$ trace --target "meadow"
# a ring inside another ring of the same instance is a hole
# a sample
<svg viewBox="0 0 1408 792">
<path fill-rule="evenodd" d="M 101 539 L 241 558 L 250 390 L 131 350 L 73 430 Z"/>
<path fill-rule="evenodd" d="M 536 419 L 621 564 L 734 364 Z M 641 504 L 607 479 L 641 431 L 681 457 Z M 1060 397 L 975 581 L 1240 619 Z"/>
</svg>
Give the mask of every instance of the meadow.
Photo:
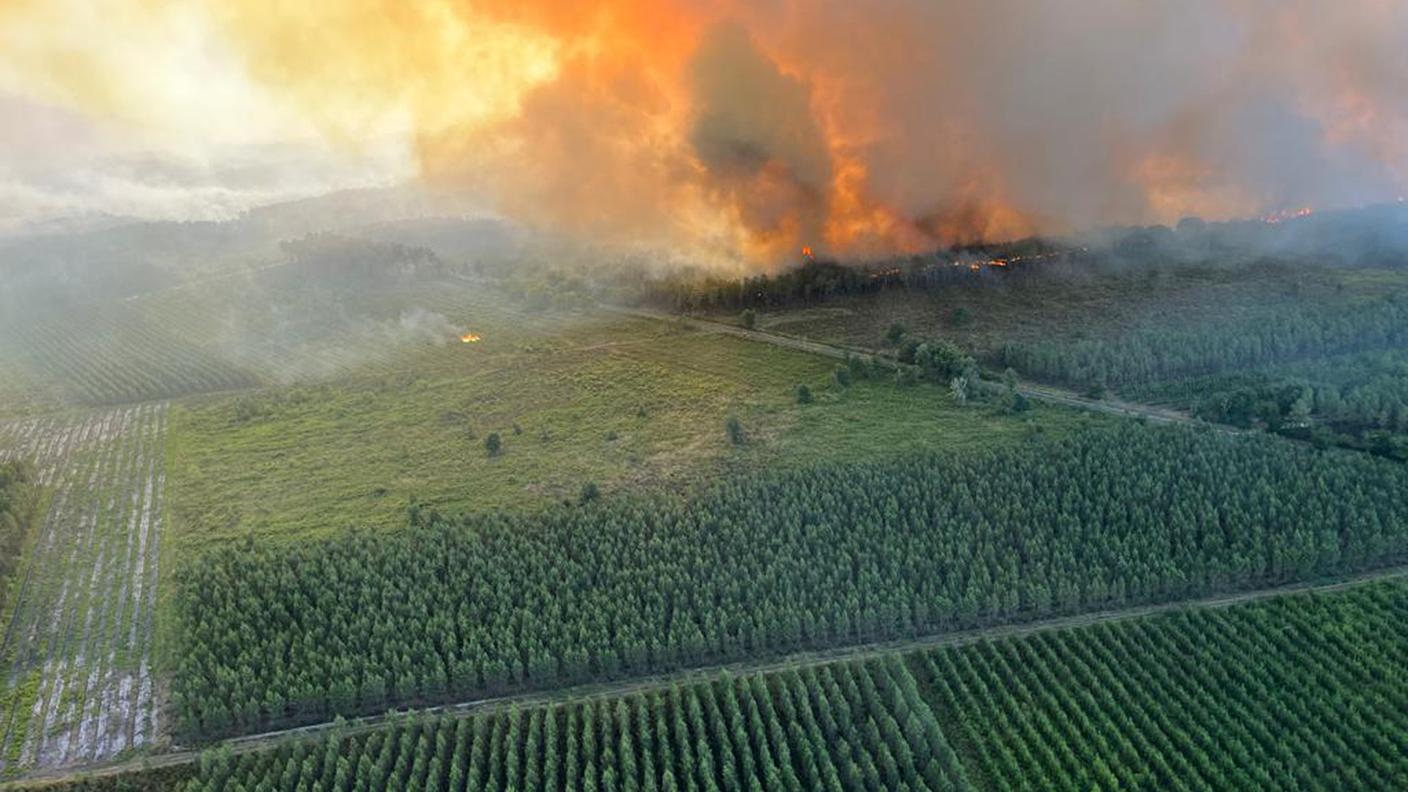
<svg viewBox="0 0 1408 792">
<path fill-rule="evenodd" d="M 356 373 L 315 384 L 269 388 L 260 392 L 187 400 L 173 409 L 170 446 L 176 540 L 181 546 L 249 537 L 293 540 L 355 527 L 396 527 L 413 500 L 447 512 L 532 509 L 578 499 L 588 483 L 608 494 L 620 489 L 686 488 L 719 474 L 881 457 L 943 448 L 972 449 L 1026 437 L 1037 422 L 1056 434 L 1092 419 L 1073 412 L 1044 407 L 1022 418 L 952 404 L 945 391 L 928 386 L 896 387 L 889 373 L 842 388 L 833 381 L 834 361 L 664 322 L 614 314 L 605 309 L 538 312 L 472 284 L 449 285 L 453 290 L 417 302 L 481 336 L 481 341 L 411 345 L 396 358 L 367 363 Z M 812 404 L 797 404 L 796 387 L 804 383 L 816 394 Z M 731 417 L 742 426 L 742 442 L 734 442 L 725 429 Z M 501 449 L 492 455 L 485 446 L 489 435 L 498 435 Z"/>
</svg>

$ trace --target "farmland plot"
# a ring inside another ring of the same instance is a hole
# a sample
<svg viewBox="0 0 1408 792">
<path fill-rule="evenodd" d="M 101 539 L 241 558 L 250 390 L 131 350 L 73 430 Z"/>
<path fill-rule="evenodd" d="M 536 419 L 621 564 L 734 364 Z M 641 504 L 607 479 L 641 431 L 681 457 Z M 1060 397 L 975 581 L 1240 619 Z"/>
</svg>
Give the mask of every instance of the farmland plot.
<svg viewBox="0 0 1408 792">
<path fill-rule="evenodd" d="M 151 740 L 157 726 L 151 663 L 151 636 L 164 477 L 162 454 L 166 415 L 165 404 L 143 404 L 95 413 L 81 418 L 41 418 L 0 425 L 0 457 L 22 455 L 34 460 L 40 483 L 49 488 L 52 500 L 20 576 L 14 611 L 5 627 L 3 662 L 4 695 L 0 700 L 0 765 L 8 775 L 26 768 L 65 765 L 111 757 Z"/>
</svg>

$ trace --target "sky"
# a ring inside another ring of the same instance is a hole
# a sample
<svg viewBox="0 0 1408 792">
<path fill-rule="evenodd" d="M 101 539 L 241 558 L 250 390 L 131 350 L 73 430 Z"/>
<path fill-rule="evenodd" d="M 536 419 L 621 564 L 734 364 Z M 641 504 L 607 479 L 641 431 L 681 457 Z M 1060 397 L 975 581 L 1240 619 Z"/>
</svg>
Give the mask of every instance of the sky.
<svg viewBox="0 0 1408 792">
<path fill-rule="evenodd" d="M 992 0 L 980 4 L 922 0 L 325 0 L 0 0 L 0 229 L 78 212 L 180 219 L 228 217 L 250 206 L 339 189 L 415 182 L 465 194 L 525 223 L 598 242 L 689 250 L 704 258 L 775 262 L 804 245 L 839 255 L 863 256 L 922 250 L 950 242 L 1069 231 L 1107 224 L 1170 223 L 1194 214 L 1213 219 L 1394 200 L 1408 181 L 1408 6 L 1393 0 Z"/>
</svg>

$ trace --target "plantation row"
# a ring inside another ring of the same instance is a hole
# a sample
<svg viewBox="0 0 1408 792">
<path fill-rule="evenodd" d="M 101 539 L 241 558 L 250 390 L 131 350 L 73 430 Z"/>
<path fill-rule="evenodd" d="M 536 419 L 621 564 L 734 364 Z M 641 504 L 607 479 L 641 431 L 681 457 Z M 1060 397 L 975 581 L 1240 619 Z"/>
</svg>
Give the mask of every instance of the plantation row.
<svg viewBox="0 0 1408 792">
<path fill-rule="evenodd" d="M 1098 383 L 1120 386 L 1183 377 L 1314 356 L 1408 345 L 1408 300 L 1392 294 L 1370 304 L 1348 309 L 1305 309 L 1285 311 L 1254 311 L 1239 319 L 1193 327 L 1149 327 L 1122 334 L 1112 340 L 1016 342 L 1006 344 L 999 353 L 1000 362 L 1036 378 L 1085 384 Z"/>
<path fill-rule="evenodd" d="M 882 657 L 655 688 L 611 697 L 447 717 L 402 716 L 365 732 L 336 727 L 320 740 L 292 739 L 235 756 L 224 747 L 206 752 L 198 764 L 72 784 L 68 790 L 164 789 L 197 792 L 284 790 L 610 790 L 799 790 L 1046 789 L 1273 790 L 1403 789 L 1408 782 L 1408 670 L 1401 661 L 1408 636 L 1408 584 L 1398 581 L 1367 584 L 1335 594 L 1300 594 L 1224 609 L 1194 610 Z"/>
<path fill-rule="evenodd" d="M 919 676 L 930 683 L 931 697 L 973 777 L 992 789 L 1329 790 L 1408 789 L 1408 624 L 1408 585 L 1399 583 L 1370 585 L 1346 594 L 1284 597 L 1267 603 L 1225 610 L 1200 610 L 939 651 L 910 659 Z"/>
<path fill-rule="evenodd" d="M 413 529 L 395 537 L 356 535 L 290 547 L 254 546 L 216 550 L 180 568 L 175 607 L 179 637 L 171 701 L 186 736 L 215 735 L 383 709 L 390 703 L 443 702 L 509 689 L 632 675 L 807 647 L 830 646 L 1273 582 L 1391 562 L 1408 552 L 1408 468 L 1366 455 L 1318 452 L 1277 438 L 1122 425 L 965 457 L 927 456 L 899 462 L 775 473 L 720 484 L 690 500 L 619 498 L 535 516 L 415 517 Z"/>
<path fill-rule="evenodd" d="M 830 666 L 774 675 L 724 679 L 619 698 L 477 716 L 464 719 L 406 720 L 364 737 L 329 737 L 319 747 L 300 744 L 237 758 L 218 753 L 207 755 L 187 790 L 290 790 L 320 787 L 327 790 L 701 790 L 946 790 L 967 788 L 962 768 L 905 665 L 893 657 L 887 662 Z"/>
<path fill-rule="evenodd" d="M 98 309 L 20 326 L 6 344 L 22 376 L 52 385 L 68 400 L 76 403 L 103 405 L 149 400 L 182 394 L 247 387 L 257 382 L 251 375 L 150 322 L 125 305 Z"/>
<path fill-rule="evenodd" d="M 152 740 L 158 720 L 152 662 L 152 640 L 159 537 L 163 512 L 165 406 L 145 403 L 74 418 L 52 417 L 29 421 L 6 432 L 21 450 L 36 460 L 37 480 L 50 490 L 49 504 L 16 578 L 13 617 L 5 626 L 2 687 L 0 691 L 0 770 L 6 773 L 110 758 Z"/>
</svg>

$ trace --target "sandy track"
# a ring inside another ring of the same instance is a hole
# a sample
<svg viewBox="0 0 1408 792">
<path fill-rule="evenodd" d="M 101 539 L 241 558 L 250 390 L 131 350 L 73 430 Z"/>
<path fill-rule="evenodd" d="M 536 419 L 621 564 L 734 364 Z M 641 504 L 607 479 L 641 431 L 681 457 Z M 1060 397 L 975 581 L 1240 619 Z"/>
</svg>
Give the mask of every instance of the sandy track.
<svg viewBox="0 0 1408 792">
<path fill-rule="evenodd" d="M 0 425 L 0 459 L 21 455 L 35 460 L 39 480 L 52 490 L 51 502 L 26 565 L 13 616 L 5 631 L 3 662 L 4 699 L 0 703 L 0 767 L 6 775 L 36 769 L 62 767 L 106 760 L 149 741 L 155 732 L 154 684 L 151 677 L 152 617 L 164 478 L 162 462 L 166 404 L 151 403 L 114 409 L 75 418 L 45 418 Z"/>
</svg>

